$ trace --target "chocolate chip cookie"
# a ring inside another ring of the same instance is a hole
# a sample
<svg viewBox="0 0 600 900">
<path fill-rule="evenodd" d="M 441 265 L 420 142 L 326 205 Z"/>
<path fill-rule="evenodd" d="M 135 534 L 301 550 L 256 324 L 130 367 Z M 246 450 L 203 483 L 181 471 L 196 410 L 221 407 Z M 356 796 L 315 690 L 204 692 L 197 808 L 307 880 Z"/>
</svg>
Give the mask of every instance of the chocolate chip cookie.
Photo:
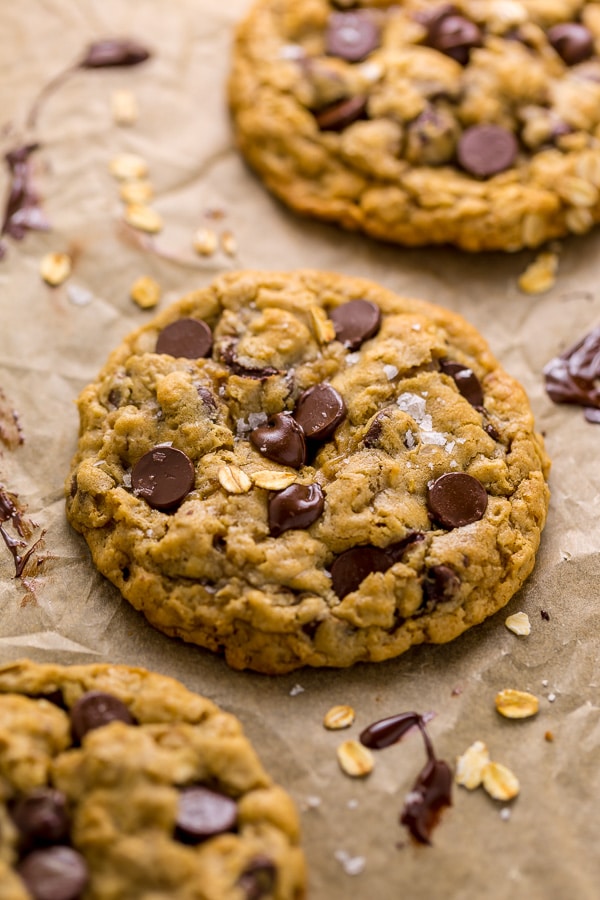
<svg viewBox="0 0 600 900">
<path fill-rule="evenodd" d="M 322 272 L 242 273 L 225 276 L 183 298 L 126 339 L 80 398 L 81 433 L 67 486 L 68 520 L 85 536 L 98 569 L 160 630 L 225 654 L 231 666 L 281 674 L 301 666 L 347 666 L 359 660 L 381 660 L 396 656 L 418 642 L 447 642 L 505 605 L 531 571 L 547 511 L 547 459 L 524 390 L 502 370 L 477 332 L 458 315 L 425 302 L 399 297 L 371 282 Z"/>
<path fill-rule="evenodd" d="M 451 243 L 470 251 L 534 247 L 551 238 L 589 231 L 600 218 L 600 8 L 597 2 L 571 0 L 458 0 L 454 3 L 407 0 L 258 0 L 237 33 L 229 93 L 237 140 L 242 153 L 272 191 L 293 209 L 382 239 L 408 245 Z"/>
<path fill-rule="evenodd" d="M 292 801 L 265 772 L 235 718 L 172 679 L 137 668 L 102 665 L 75 666 L 41 665 L 23 661 L 0 666 L 0 897 L 4 900 L 102 900 L 109 898 L 198 898 L 209 900 L 298 900 L 304 896 L 304 858 L 298 844 L 298 820 Z"/>
</svg>

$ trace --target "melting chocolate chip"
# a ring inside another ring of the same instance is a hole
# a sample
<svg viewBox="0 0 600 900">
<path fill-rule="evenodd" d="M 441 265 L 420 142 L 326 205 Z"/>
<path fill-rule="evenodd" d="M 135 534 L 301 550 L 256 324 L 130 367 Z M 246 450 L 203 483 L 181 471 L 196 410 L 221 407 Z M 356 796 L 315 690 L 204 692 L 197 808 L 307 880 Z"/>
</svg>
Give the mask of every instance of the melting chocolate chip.
<svg viewBox="0 0 600 900">
<path fill-rule="evenodd" d="M 480 520 L 486 511 L 488 500 L 487 492 L 481 483 L 475 478 L 465 473 L 445 473 L 434 481 L 428 489 L 427 505 L 435 519 L 446 528 L 454 528 L 463 526 Z"/>
<path fill-rule="evenodd" d="M 552 26 L 547 33 L 548 41 L 567 65 L 572 66 L 585 61 L 594 54 L 594 36 L 585 26 L 579 23 L 572 22 L 570 23 L 562 23 Z"/>
<path fill-rule="evenodd" d="M 492 423 L 486 423 L 484 426 L 484 430 L 492 439 L 496 441 L 500 441 L 501 437 L 499 433 Z"/>
<path fill-rule="evenodd" d="M 242 377 L 246 377 L 263 380 L 274 375 L 280 374 L 279 370 L 273 367 L 252 367 L 243 365 L 237 360 L 235 352 L 235 342 L 224 345 L 221 349 L 221 356 L 226 365 L 231 368 L 233 373 Z"/>
<path fill-rule="evenodd" d="M 443 564 L 429 568 L 423 581 L 423 590 L 425 602 L 425 609 L 420 611 L 426 611 L 435 607 L 438 603 L 450 601 L 455 597 L 461 585 L 460 579 L 452 568 Z"/>
<path fill-rule="evenodd" d="M 546 390 L 551 399 L 556 403 L 576 404 L 585 407 L 600 408 L 600 391 L 597 387 L 597 381 L 600 377 L 600 325 L 585 336 L 561 355 L 551 360 L 543 370 Z"/>
<path fill-rule="evenodd" d="M 12 817 L 20 833 L 23 845 L 27 847 L 59 844 L 67 839 L 70 825 L 67 809 L 66 796 L 60 791 L 50 787 L 38 787 L 28 794 L 19 798 L 12 810 Z"/>
<path fill-rule="evenodd" d="M 367 545 L 352 548 L 342 553 L 334 561 L 331 567 L 332 586 L 340 601 L 348 594 L 356 590 L 365 578 L 373 572 L 386 571 L 393 564 L 385 551 L 374 546 Z"/>
<path fill-rule="evenodd" d="M 365 299 L 357 299 L 341 305 L 330 311 L 329 316 L 333 323 L 337 339 L 352 351 L 358 350 L 364 342 L 374 336 L 379 330 L 381 323 L 381 311 L 378 305 Z"/>
<path fill-rule="evenodd" d="M 324 382 L 307 389 L 299 398 L 294 411 L 294 417 L 308 439 L 323 441 L 331 437 L 338 426 L 344 419 L 346 415 L 346 405 L 338 391 L 329 384 Z"/>
<path fill-rule="evenodd" d="M 128 66 L 134 66 L 147 60 L 150 56 L 149 50 L 139 43 L 129 39 L 103 39 L 89 45 L 85 54 L 79 64 L 79 68 L 98 68 Z"/>
<path fill-rule="evenodd" d="M 274 891 L 276 878 L 276 868 L 274 862 L 268 857 L 263 855 L 253 858 L 243 871 L 236 885 L 245 893 L 245 900 L 261 900 L 261 898 L 272 895 Z"/>
<path fill-rule="evenodd" d="M 78 900 L 86 887 L 89 877 L 87 865 L 82 855 L 71 847 L 65 846 L 54 846 L 48 848 L 35 850 L 26 856 L 17 866 L 17 871 L 34 900 Z"/>
<path fill-rule="evenodd" d="M 158 335 L 156 346 L 156 353 L 193 359 L 203 358 L 209 355 L 212 348 L 212 332 L 207 323 L 201 320 L 189 318 L 182 318 L 167 325 Z"/>
<path fill-rule="evenodd" d="M 113 695 L 99 690 L 93 690 L 82 695 L 71 708 L 70 716 L 73 736 L 79 743 L 89 731 L 99 728 L 113 721 L 120 721 L 133 726 L 136 722 L 128 707 L 123 702 Z"/>
<path fill-rule="evenodd" d="M 442 372 L 452 377 L 459 391 L 475 408 L 479 408 L 483 407 L 483 391 L 479 380 L 473 370 L 460 363 L 445 359 L 440 361 L 440 368 Z"/>
<path fill-rule="evenodd" d="M 269 418 L 266 424 L 259 426 L 251 431 L 249 437 L 250 441 L 258 451 L 268 458 L 278 463 L 299 469 L 304 463 L 306 458 L 306 448 L 304 434 L 302 429 L 291 415 L 283 413 L 277 413 Z"/>
<path fill-rule="evenodd" d="M 406 537 L 401 540 L 389 545 L 384 549 L 392 564 L 400 560 L 403 556 L 408 547 L 425 539 L 425 535 L 423 532 L 413 531 L 408 533 Z"/>
<path fill-rule="evenodd" d="M 366 11 L 332 13 L 329 18 L 325 35 L 326 51 L 329 55 L 336 56 L 349 62 L 359 62 L 363 60 L 379 46 L 380 37 L 378 28 L 371 15 Z"/>
<path fill-rule="evenodd" d="M 377 413 L 372 422 L 363 440 L 364 446 L 369 449 L 377 447 L 383 431 L 383 422 L 385 418 L 389 417 L 390 413 L 385 409 Z"/>
<path fill-rule="evenodd" d="M 418 727 L 422 717 L 416 712 L 407 712 L 379 720 L 365 728 L 359 736 L 360 743 L 369 748 L 379 750 L 398 742 L 411 728 Z"/>
<path fill-rule="evenodd" d="M 28 230 L 48 230 L 49 224 L 40 205 L 40 198 L 33 185 L 32 167 L 30 157 L 40 147 L 36 142 L 15 148 L 6 153 L 4 158 L 8 168 L 10 181 L 9 192 L 6 200 L 3 220 L 0 232 L 0 236 L 9 235 L 16 240 L 22 240 Z"/>
<path fill-rule="evenodd" d="M 443 809 L 451 804 L 451 796 L 452 774 L 450 769 L 444 761 L 430 758 L 422 769 L 405 801 L 405 805 L 399 821 L 408 828 L 413 836 L 419 843 L 431 844 L 431 833 L 436 824 Z"/>
<path fill-rule="evenodd" d="M 324 504 L 324 498 L 320 485 L 316 484 L 309 485 L 293 484 L 279 492 L 269 501 L 268 514 L 270 534 L 275 537 L 287 530 L 307 528 L 317 520 L 323 512 Z"/>
<path fill-rule="evenodd" d="M 132 469 L 131 480 L 134 495 L 142 498 L 153 508 L 160 510 L 168 510 L 177 506 L 194 487 L 195 471 L 193 463 L 185 453 L 170 446 L 158 446 L 141 457 Z"/>
<path fill-rule="evenodd" d="M 476 177 L 487 178 L 506 170 L 514 164 L 518 153 L 518 143 L 514 134 L 501 126 L 490 124 L 482 124 L 469 127 L 464 131 L 459 140 L 457 150 L 458 160 L 463 169 Z"/>
<path fill-rule="evenodd" d="M 323 108 L 315 112 L 314 114 L 318 127 L 323 131 L 342 131 L 351 124 L 361 119 L 366 118 L 366 114 L 368 98 L 364 95 L 358 95 L 338 101 Z"/>
<path fill-rule="evenodd" d="M 466 66 L 469 61 L 471 50 L 482 45 L 483 37 L 480 29 L 475 23 L 463 16 L 451 13 L 437 18 L 429 23 L 427 43 L 433 48 L 456 60 L 461 65 Z"/>
<path fill-rule="evenodd" d="M 237 821 L 237 804 L 232 798 L 200 785 L 188 787 L 182 790 L 180 796 L 175 831 L 175 838 L 183 843 L 194 845 L 199 843 L 212 836 L 231 831 L 235 828 Z"/>
</svg>

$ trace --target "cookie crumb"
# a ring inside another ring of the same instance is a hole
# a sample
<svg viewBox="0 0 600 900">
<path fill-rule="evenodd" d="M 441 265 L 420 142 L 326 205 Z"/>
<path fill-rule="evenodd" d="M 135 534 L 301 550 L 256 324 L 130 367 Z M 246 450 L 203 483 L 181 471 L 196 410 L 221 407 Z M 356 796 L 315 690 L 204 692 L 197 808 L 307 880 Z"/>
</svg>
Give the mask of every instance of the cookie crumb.
<svg viewBox="0 0 600 900">
<path fill-rule="evenodd" d="M 504 624 L 511 631 L 515 634 L 521 636 L 528 636 L 531 632 L 531 624 L 528 615 L 523 612 L 519 612 L 507 617 Z"/>
<path fill-rule="evenodd" d="M 221 248 L 226 255 L 233 258 L 237 252 L 237 242 L 234 235 L 231 231 L 225 231 L 221 236 Z"/>
<path fill-rule="evenodd" d="M 161 294 L 160 285 L 155 280 L 148 276 L 142 276 L 135 281 L 130 289 L 130 299 L 142 309 L 151 309 L 157 306 L 159 302 Z"/>
<path fill-rule="evenodd" d="M 40 273 L 43 280 L 49 285 L 53 287 L 61 285 L 70 276 L 72 269 L 72 264 L 71 259 L 66 253 L 54 252 L 45 255 L 42 259 L 40 265 Z"/>
<path fill-rule="evenodd" d="M 558 269 L 559 258 L 557 254 L 552 252 L 542 252 L 535 259 L 525 270 L 518 279 L 518 285 L 521 291 L 528 294 L 537 294 L 546 292 L 554 286 Z"/>
<path fill-rule="evenodd" d="M 549 742 L 553 742 L 554 740 L 554 734 L 552 731 L 548 730 L 544 733 L 544 737 L 545 741 Z"/>
<path fill-rule="evenodd" d="M 129 90 L 120 89 L 113 91 L 110 102 L 111 106 L 111 112 L 114 123 L 118 125 L 125 126 L 134 125 L 139 116 L 139 111 L 136 96 Z"/>
<path fill-rule="evenodd" d="M 195 233 L 193 239 L 193 248 L 199 255 L 206 256 L 212 256 L 216 251 L 218 244 L 216 233 L 212 229 L 204 228 L 200 228 Z"/>
</svg>

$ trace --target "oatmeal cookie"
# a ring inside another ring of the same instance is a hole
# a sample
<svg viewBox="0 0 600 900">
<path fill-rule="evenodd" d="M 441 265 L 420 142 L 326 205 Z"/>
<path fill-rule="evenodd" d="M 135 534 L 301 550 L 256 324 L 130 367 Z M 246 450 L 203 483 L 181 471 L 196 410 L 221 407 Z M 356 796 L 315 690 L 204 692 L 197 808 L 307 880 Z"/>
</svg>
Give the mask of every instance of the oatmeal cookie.
<svg viewBox="0 0 600 900">
<path fill-rule="evenodd" d="M 96 565 L 159 630 L 223 653 L 232 666 L 279 674 L 301 666 L 339 666 L 394 657 L 418 642 L 447 642 L 505 605 L 531 571 L 548 507 L 547 460 L 524 390 L 502 370 L 477 332 L 458 315 L 425 302 L 399 297 L 369 281 L 322 272 L 299 271 L 290 273 L 243 272 L 225 276 L 180 300 L 122 342 L 96 380 L 80 394 L 80 443 L 67 484 L 67 518 L 86 538 Z"/>
<path fill-rule="evenodd" d="M 600 4 L 581 0 L 456 0 L 455 4 L 416 0 L 258 0 L 237 32 L 229 94 L 238 145 L 247 160 L 280 199 L 297 211 L 363 231 L 376 238 L 407 245 L 451 243 L 469 251 L 518 250 L 570 233 L 587 233 L 600 218 Z"/>
<path fill-rule="evenodd" d="M 236 719 L 174 680 L 139 668 L 103 665 L 61 666 L 20 662 L 0 666 L 0 899 L 7 900 L 120 900 L 174 898 L 206 900 L 298 900 L 304 896 L 304 860 L 299 846 L 298 818 L 291 800 L 266 774 Z"/>
</svg>

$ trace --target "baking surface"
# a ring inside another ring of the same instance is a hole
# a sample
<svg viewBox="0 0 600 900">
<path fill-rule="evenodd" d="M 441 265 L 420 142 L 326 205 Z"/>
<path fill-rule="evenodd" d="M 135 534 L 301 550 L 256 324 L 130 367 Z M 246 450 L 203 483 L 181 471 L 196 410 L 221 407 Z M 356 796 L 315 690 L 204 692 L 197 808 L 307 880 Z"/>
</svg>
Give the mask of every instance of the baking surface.
<svg viewBox="0 0 600 900">
<path fill-rule="evenodd" d="M 28 545 L 46 531 L 21 580 L 6 546 L 0 543 L 0 661 L 27 656 L 40 661 L 129 663 L 177 677 L 239 716 L 267 768 L 294 796 L 301 810 L 313 900 L 400 896 L 404 889 L 414 898 L 596 898 L 600 873 L 594 798 L 600 796 L 597 758 L 600 733 L 597 664 L 600 648 L 600 616 L 597 598 L 600 490 L 597 457 L 600 429 L 586 422 L 579 408 L 553 405 L 544 392 L 542 370 L 547 361 L 599 323 L 600 232 L 561 244 L 557 283 L 544 295 L 523 295 L 516 282 L 535 254 L 469 256 L 449 249 L 407 251 L 299 219 L 273 200 L 239 159 L 233 147 L 225 103 L 225 82 L 234 24 L 248 8 L 248 0 L 146 1 L 126 5 L 113 0 L 38 0 L 32 5 L 2 4 L 0 77 L 2 153 L 29 139 L 41 142 L 30 162 L 51 230 L 10 241 L 0 268 L 0 410 L 2 422 L 16 409 L 25 440 L 0 443 L 0 484 L 17 495 L 36 525 Z M 77 437 L 76 397 L 125 334 L 154 314 L 136 308 L 128 294 L 140 275 L 155 277 L 164 292 L 160 306 L 226 270 L 291 268 L 320 268 L 370 278 L 399 293 L 434 301 L 461 313 L 479 328 L 506 369 L 525 385 L 552 461 L 550 514 L 534 574 L 505 610 L 448 646 L 417 648 L 396 661 L 344 670 L 303 671 L 277 678 L 230 671 L 221 659 L 158 634 L 94 571 L 83 539 L 68 528 L 64 517 L 63 484 Z M 412 847 L 397 818 L 425 758 L 416 733 L 377 755 L 371 776 L 354 781 L 339 770 L 335 748 L 374 720 L 408 710 L 435 713 L 428 728 L 439 756 L 451 763 L 475 740 L 485 741 L 493 758 L 511 767 L 521 782 L 521 795 L 509 805 L 458 787 L 429 847 Z M 23 131 L 26 114 L 41 86 L 79 57 L 88 42 L 117 35 L 135 38 L 152 48 L 152 58 L 141 66 L 76 72 L 43 105 L 34 134 Z M 124 225 L 117 183 L 108 171 L 109 162 L 123 152 L 138 153 L 147 161 L 164 230 L 152 241 Z M 541 699 L 537 717 L 522 721 L 503 720 L 494 709 L 494 695 L 504 687 L 530 691 Z M 200 227 L 233 234 L 238 249 L 232 257 L 221 249 L 205 259 L 192 251 L 192 236 Z M 62 286 L 50 289 L 39 277 L 40 260 L 49 251 L 70 253 L 74 272 Z M 114 90 L 131 90 L 139 105 L 139 120 L 126 128 L 114 124 L 110 103 Z M 325 731 L 321 718 L 333 704 L 353 705 L 356 723 L 343 732 Z M 504 627 L 506 615 L 521 610 L 530 615 L 531 635 L 519 638 Z M 9 187 L 5 168 L 0 176 L 2 198 Z"/>
</svg>

